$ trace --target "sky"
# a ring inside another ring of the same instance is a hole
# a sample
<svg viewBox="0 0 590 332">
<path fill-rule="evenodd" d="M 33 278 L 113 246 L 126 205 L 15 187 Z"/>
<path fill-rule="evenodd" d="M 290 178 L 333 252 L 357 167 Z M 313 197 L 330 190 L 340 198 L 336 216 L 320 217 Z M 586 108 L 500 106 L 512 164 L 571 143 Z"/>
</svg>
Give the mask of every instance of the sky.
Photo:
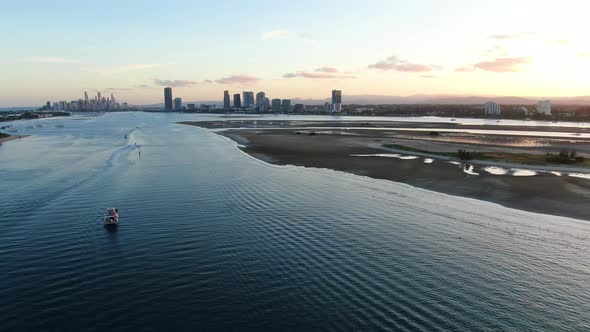
<svg viewBox="0 0 590 332">
<path fill-rule="evenodd" d="M 590 96 L 590 27 L 587 21 L 590 5 L 589 0 L 485 0 L 418 0 L 408 1 L 386 0 L 297 0 L 206 1 L 202 0 L 111 0 L 93 1 L 0 0 L 0 107 L 40 105 L 47 101 L 82 99 L 85 90 L 91 95 L 114 93 L 118 100 L 136 104 L 162 103 L 164 86 L 173 86 L 174 97 L 182 97 L 184 101 L 221 100 L 223 92 L 264 91 L 272 98 L 328 98 L 332 89 L 342 89 L 344 95 L 429 95 Z"/>
</svg>

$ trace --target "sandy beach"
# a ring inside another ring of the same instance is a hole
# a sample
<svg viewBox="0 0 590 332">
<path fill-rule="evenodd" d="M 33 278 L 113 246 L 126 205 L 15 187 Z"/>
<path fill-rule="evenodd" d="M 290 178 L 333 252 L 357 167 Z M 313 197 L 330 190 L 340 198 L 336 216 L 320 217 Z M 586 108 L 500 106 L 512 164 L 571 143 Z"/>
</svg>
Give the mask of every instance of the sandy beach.
<svg viewBox="0 0 590 332">
<path fill-rule="evenodd" d="M 29 135 L 12 135 L 7 137 L 1 138 L 0 139 L 0 144 L 3 143 L 13 140 L 25 138 L 31 136 Z"/>
<path fill-rule="evenodd" d="M 438 136 L 434 138 L 426 133 L 401 133 L 355 130 L 337 131 L 289 129 L 288 124 L 275 129 L 236 128 L 223 130 L 218 133 L 239 142 L 243 151 L 266 162 L 281 165 L 294 165 L 332 169 L 370 177 L 406 183 L 417 187 L 448 194 L 484 200 L 522 210 L 590 220 L 590 207 L 587 203 L 590 198 L 590 179 L 567 175 L 590 170 L 583 166 L 544 165 L 526 165 L 471 161 L 467 164 L 460 164 L 451 158 L 423 155 L 386 148 L 390 144 L 421 148 L 430 151 L 444 152 L 455 151 L 459 148 L 495 151 L 499 150 L 517 153 L 543 154 L 561 149 L 574 147 L 582 156 L 590 151 L 590 142 L 583 139 L 552 139 L 528 137 L 479 137 L 464 135 Z M 494 165 L 501 170 L 506 170 L 509 174 L 502 175 L 484 169 Z M 208 128 L 219 128 L 219 123 L 189 123 Z M 310 125 L 298 123 L 297 127 Z"/>
</svg>

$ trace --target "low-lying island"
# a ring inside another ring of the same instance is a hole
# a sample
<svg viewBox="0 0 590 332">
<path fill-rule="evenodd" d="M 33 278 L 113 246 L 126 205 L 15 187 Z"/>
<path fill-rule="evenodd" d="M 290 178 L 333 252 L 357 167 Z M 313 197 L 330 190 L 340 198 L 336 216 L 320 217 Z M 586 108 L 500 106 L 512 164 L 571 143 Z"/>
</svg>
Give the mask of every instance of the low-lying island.
<svg viewBox="0 0 590 332">
<path fill-rule="evenodd" d="M 217 132 L 238 142 L 244 152 L 269 163 L 333 169 L 374 178 L 392 180 L 443 193 L 489 201 L 513 208 L 535 212 L 590 220 L 590 176 L 586 180 L 584 171 L 590 172 L 585 161 L 574 165 L 566 165 L 545 163 L 543 156 L 547 153 L 568 149 L 583 157 L 590 152 L 590 140 L 579 138 L 565 139 L 520 136 L 510 137 L 487 135 L 446 134 L 443 130 L 434 135 L 426 131 L 389 130 L 386 126 L 378 131 L 373 124 L 365 124 L 363 128 L 358 128 L 358 123 L 348 123 L 285 121 L 227 121 L 222 122 L 184 122 L 182 123 L 212 129 L 224 129 Z M 488 155 L 510 156 L 511 160 L 476 160 L 462 161 L 452 156 L 459 149 L 484 152 Z M 531 164 L 516 163 L 521 159 Z"/>
</svg>

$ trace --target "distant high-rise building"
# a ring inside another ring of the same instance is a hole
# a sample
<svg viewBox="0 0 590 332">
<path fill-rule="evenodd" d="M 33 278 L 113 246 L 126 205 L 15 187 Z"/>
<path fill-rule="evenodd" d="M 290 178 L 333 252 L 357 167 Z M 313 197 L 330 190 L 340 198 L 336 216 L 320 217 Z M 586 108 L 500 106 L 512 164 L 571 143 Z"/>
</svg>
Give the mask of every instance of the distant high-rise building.
<svg viewBox="0 0 590 332">
<path fill-rule="evenodd" d="M 182 98 L 178 97 L 174 99 L 174 110 L 178 111 L 182 110 Z"/>
<path fill-rule="evenodd" d="M 90 109 L 90 104 L 88 94 L 86 90 L 84 93 L 83 111 L 89 111 Z"/>
<path fill-rule="evenodd" d="M 52 102 L 48 101 L 46 103 L 47 110 L 51 110 L 51 103 Z"/>
<path fill-rule="evenodd" d="M 341 109 L 342 101 L 342 94 L 341 90 L 332 90 L 332 111 L 335 112 L 340 112 L 342 108 Z"/>
<path fill-rule="evenodd" d="M 260 111 L 264 111 L 265 110 L 266 98 L 265 92 L 261 92 L 263 91 L 260 92 L 256 94 L 256 99 L 255 104 L 256 102 L 256 107 L 258 107 Z"/>
<path fill-rule="evenodd" d="M 111 97 L 110 98 L 112 103 L 115 103 L 116 101 L 114 96 L 112 92 L 110 95 Z"/>
<path fill-rule="evenodd" d="M 172 89 L 171 87 L 167 87 L 165 88 L 164 89 L 164 109 L 167 111 L 172 111 L 173 109 L 173 104 Z"/>
<path fill-rule="evenodd" d="M 501 107 L 496 102 L 490 101 L 486 103 L 485 103 L 484 107 L 485 115 L 492 116 L 500 116 L 501 114 Z"/>
<path fill-rule="evenodd" d="M 327 102 L 324 105 L 324 111 L 329 112 L 331 109 L 331 104 Z"/>
<path fill-rule="evenodd" d="M 234 108 L 241 108 L 241 95 L 239 94 L 234 94 L 233 99 L 234 104 Z"/>
<path fill-rule="evenodd" d="M 281 112 L 281 99 L 272 99 L 272 112 Z"/>
<path fill-rule="evenodd" d="M 189 103 L 191 104 L 187 104 L 187 109 L 192 110 L 194 110 L 196 108 L 194 103 Z"/>
<path fill-rule="evenodd" d="M 285 112 L 290 112 L 291 108 L 291 100 L 289 99 L 283 99 L 282 102 L 282 111 Z"/>
<path fill-rule="evenodd" d="M 231 107 L 229 91 L 225 90 L 224 93 L 224 99 L 223 101 L 224 109 L 230 109 Z"/>
<path fill-rule="evenodd" d="M 252 106 L 254 106 L 255 102 L 254 97 L 254 93 L 251 91 L 244 91 L 243 94 L 243 103 L 244 107 L 248 108 Z"/>
<path fill-rule="evenodd" d="M 537 111 L 540 113 L 547 115 L 551 115 L 552 109 L 551 101 L 549 100 L 545 100 L 543 101 L 539 101 L 537 107 Z"/>
</svg>

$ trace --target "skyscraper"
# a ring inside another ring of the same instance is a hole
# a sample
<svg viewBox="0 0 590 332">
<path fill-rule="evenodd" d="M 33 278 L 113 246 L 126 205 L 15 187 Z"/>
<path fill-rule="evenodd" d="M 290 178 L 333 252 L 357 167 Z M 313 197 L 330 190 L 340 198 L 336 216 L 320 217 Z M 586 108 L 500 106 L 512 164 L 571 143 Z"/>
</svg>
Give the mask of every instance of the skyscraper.
<svg viewBox="0 0 590 332">
<path fill-rule="evenodd" d="M 182 110 L 182 98 L 178 97 L 174 99 L 174 110 L 178 111 Z"/>
<path fill-rule="evenodd" d="M 167 87 L 165 88 L 164 89 L 164 109 L 167 111 L 172 111 L 173 109 L 172 87 Z"/>
<path fill-rule="evenodd" d="M 90 103 L 87 91 L 85 91 L 84 94 L 83 110 L 85 111 L 89 111 L 90 109 Z"/>
<path fill-rule="evenodd" d="M 538 112 L 547 115 L 551 115 L 552 112 L 552 108 L 551 101 L 549 100 L 538 101 L 537 110 Z"/>
<path fill-rule="evenodd" d="M 332 111 L 335 112 L 340 112 L 342 108 L 341 109 L 342 101 L 342 94 L 341 90 L 332 90 Z"/>
<path fill-rule="evenodd" d="M 260 111 L 264 111 L 265 109 L 265 105 L 266 97 L 265 92 L 262 92 L 262 91 L 256 94 L 256 105 L 259 109 Z"/>
<path fill-rule="evenodd" d="M 291 108 L 291 100 L 289 99 L 283 99 L 282 102 L 282 111 L 285 112 L 290 112 Z"/>
<path fill-rule="evenodd" d="M 233 100 L 234 104 L 234 108 L 241 108 L 241 96 L 238 92 L 238 94 L 234 94 Z"/>
<path fill-rule="evenodd" d="M 224 109 L 230 109 L 231 107 L 229 91 L 227 90 L 225 90 L 224 93 L 224 99 L 223 101 Z"/>
<path fill-rule="evenodd" d="M 248 108 L 249 107 L 254 106 L 255 101 L 254 100 L 254 93 L 251 91 L 244 91 L 243 94 L 243 101 L 244 107 Z"/>
<path fill-rule="evenodd" d="M 272 102 L 272 111 L 275 112 L 281 112 L 281 99 L 273 99 Z"/>
<path fill-rule="evenodd" d="M 486 103 L 485 103 L 484 107 L 485 115 L 497 116 L 501 115 L 501 107 L 496 102 L 490 101 Z"/>
</svg>

